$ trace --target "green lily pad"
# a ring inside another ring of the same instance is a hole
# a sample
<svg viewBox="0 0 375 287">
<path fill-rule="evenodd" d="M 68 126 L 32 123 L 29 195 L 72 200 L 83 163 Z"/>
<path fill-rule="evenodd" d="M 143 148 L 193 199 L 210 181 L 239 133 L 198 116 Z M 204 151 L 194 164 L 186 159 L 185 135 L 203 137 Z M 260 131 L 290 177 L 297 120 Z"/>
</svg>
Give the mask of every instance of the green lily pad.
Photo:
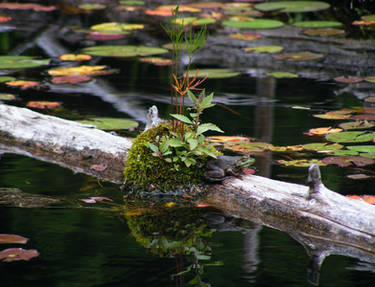
<svg viewBox="0 0 375 287">
<path fill-rule="evenodd" d="M 224 6 L 224 11 L 222 12 L 226 15 L 240 16 L 251 17 L 260 17 L 264 14 L 260 12 L 259 11 L 255 10 L 250 6 L 244 6 L 246 7 L 240 6 Z"/>
<path fill-rule="evenodd" d="M 346 143 L 357 142 L 357 143 L 361 142 L 365 142 L 372 141 L 375 137 L 375 133 L 366 133 L 362 131 L 350 131 L 348 132 L 343 132 L 331 134 L 326 135 L 326 139 L 329 141 L 333 142 Z"/>
<path fill-rule="evenodd" d="M 322 10 L 324 10 L 330 7 L 330 4 L 324 2 L 318 1 L 284 1 L 282 2 L 271 2 L 261 3 L 254 6 L 257 10 L 263 11 L 265 12 L 278 10 L 279 12 L 283 12 L 287 13 L 292 12 L 312 12 Z"/>
<path fill-rule="evenodd" d="M 49 65 L 50 59 L 34 59 L 33 57 L 27 56 L 0 56 L 0 69 L 17 69 L 30 68 L 37 67 L 45 65 Z"/>
<path fill-rule="evenodd" d="M 303 31 L 304 34 L 310 36 L 316 36 L 323 37 L 336 36 L 345 34 L 345 30 L 341 29 L 331 28 L 316 28 L 312 29 L 307 29 Z"/>
<path fill-rule="evenodd" d="M 12 94 L 4 93 L 0 93 L 0 100 L 8 101 L 15 100 L 16 98 L 16 96 Z"/>
<path fill-rule="evenodd" d="M 235 72 L 228 69 L 199 69 L 198 72 L 198 77 L 202 78 L 205 77 L 213 79 L 228 78 L 234 77 L 240 74 L 239 72 Z M 190 71 L 189 74 L 190 77 L 194 77 L 196 72 L 194 71 Z"/>
<path fill-rule="evenodd" d="M 0 76 L 0 83 L 8 82 L 11 81 L 15 81 L 16 79 L 15 77 L 5 76 Z"/>
<path fill-rule="evenodd" d="M 172 23 L 181 25 L 186 26 L 190 25 L 195 26 L 206 25 L 211 24 L 216 22 L 216 19 L 214 18 L 207 18 L 189 17 L 185 17 L 183 18 L 179 18 L 172 21 Z"/>
<path fill-rule="evenodd" d="M 255 54 L 262 53 L 276 53 L 282 51 L 284 48 L 281 46 L 258 46 L 254 47 L 250 47 L 244 48 L 244 51 L 250 53 L 257 53 Z"/>
<path fill-rule="evenodd" d="M 336 150 L 331 153 L 331 154 L 335 156 L 355 156 L 359 154 L 360 153 L 356 151 L 346 150 Z"/>
<path fill-rule="evenodd" d="M 139 5 L 143 5 L 146 3 L 142 0 L 120 0 L 120 4 L 123 5 L 135 5 L 133 6 Z"/>
<path fill-rule="evenodd" d="M 302 22 L 297 22 L 293 24 L 295 26 L 305 28 L 329 28 L 342 26 L 342 23 L 335 21 L 300 21 Z"/>
<path fill-rule="evenodd" d="M 272 145 L 268 143 L 260 142 L 248 142 L 234 141 L 232 142 L 227 142 L 224 144 L 224 148 L 230 150 L 238 152 L 247 153 L 262 152 L 270 148 Z"/>
<path fill-rule="evenodd" d="M 375 159 L 375 153 L 360 153 L 360 156 L 370 158 Z"/>
<path fill-rule="evenodd" d="M 375 83 L 375 76 L 369 76 L 364 79 L 364 80 L 371 83 Z"/>
<path fill-rule="evenodd" d="M 296 74 L 288 72 L 270 72 L 265 75 L 270 76 L 277 78 L 296 78 L 300 77 Z"/>
<path fill-rule="evenodd" d="M 315 159 L 301 159 L 297 160 L 289 160 L 291 161 L 285 160 L 278 160 L 277 162 L 285 166 L 304 167 L 308 167 L 313 164 L 317 164 L 320 166 L 325 166 L 326 164 L 319 160 Z"/>
<path fill-rule="evenodd" d="M 85 4 L 80 4 L 78 7 L 81 9 L 90 11 L 93 10 L 101 10 L 105 8 L 106 6 L 104 4 L 96 3 L 87 3 Z"/>
<path fill-rule="evenodd" d="M 104 118 L 93 118 L 88 120 L 78 121 L 81 123 L 86 124 L 93 125 L 97 128 L 103 130 L 112 130 L 131 129 L 136 128 L 139 124 L 135 121 L 127 119 L 115 118 L 106 118 L 102 117 Z"/>
<path fill-rule="evenodd" d="M 375 153 L 375 145 L 363 145 L 361 146 L 347 146 L 347 149 L 359 152 L 370 153 Z"/>
<path fill-rule="evenodd" d="M 84 53 L 96 56 L 120 57 L 125 57 L 146 56 L 167 53 L 169 50 L 157 47 L 140 46 L 126 45 L 111 46 L 113 45 L 104 45 L 102 46 L 95 46 L 82 49 Z"/>
<path fill-rule="evenodd" d="M 223 21 L 222 25 L 234 28 L 245 29 L 267 29 L 283 27 L 284 23 L 280 21 L 269 19 L 247 19 L 243 21 L 239 19 L 237 20 L 233 20 Z"/>
<path fill-rule="evenodd" d="M 353 130 L 364 129 L 368 129 L 374 127 L 375 125 L 373 122 L 363 121 L 354 121 L 352 122 L 348 122 L 342 123 L 338 126 L 341 128 L 345 130 Z"/>
<path fill-rule="evenodd" d="M 304 150 L 319 151 L 330 152 L 332 151 L 341 150 L 343 147 L 344 146 L 336 143 L 332 144 L 324 143 L 312 143 L 303 145 Z"/>
<path fill-rule="evenodd" d="M 142 29 L 144 28 L 144 24 L 123 23 L 111 22 L 107 22 L 105 23 L 97 24 L 90 27 L 91 30 L 104 32 L 111 33 L 127 33 L 130 31 Z"/>
<path fill-rule="evenodd" d="M 367 21 L 375 21 L 375 14 L 370 14 L 372 15 L 366 15 L 361 17 L 362 20 Z"/>
<path fill-rule="evenodd" d="M 323 54 L 314 53 L 310 52 L 306 51 L 308 52 L 303 52 L 285 53 L 272 56 L 276 59 L 280 60 L 299 61 L 308 61 L 323 58 Z"/>
</svg>

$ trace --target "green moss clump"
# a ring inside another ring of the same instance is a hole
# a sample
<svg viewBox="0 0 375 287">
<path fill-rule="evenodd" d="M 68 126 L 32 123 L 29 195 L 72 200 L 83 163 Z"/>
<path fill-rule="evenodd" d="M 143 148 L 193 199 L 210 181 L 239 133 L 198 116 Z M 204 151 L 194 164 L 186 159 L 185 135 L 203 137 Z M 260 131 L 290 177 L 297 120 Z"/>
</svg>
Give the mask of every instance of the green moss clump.
<svg viewBox="0 0 375 287">
<path fill-rule="evenodd" d="M 153 156 L 151 151 L 147 144 L 149 142 L 154 143 L 157 135 L 161 136 L 169 134 L 169 129 L 172 128 L 170 123 L 162 123 L 157 126 L 150 129 L 142 133 L 135 139 L 129 152 L 124 171 L 124 178 L 127 186 L 129 186 L 136 190 L 138 189 L 147 190 L 150 188 L 150 184 L 153 184 L 159 190 L 164 191 L 174 189 L 195 183 L 201 183 L 203 180 L 203 169 L 201 168 L 207 160 L 207 157 L 202 157 L 196 165 L 187 167 L 182 163 L 169 163 L 159 157 Z"/>
</svg>

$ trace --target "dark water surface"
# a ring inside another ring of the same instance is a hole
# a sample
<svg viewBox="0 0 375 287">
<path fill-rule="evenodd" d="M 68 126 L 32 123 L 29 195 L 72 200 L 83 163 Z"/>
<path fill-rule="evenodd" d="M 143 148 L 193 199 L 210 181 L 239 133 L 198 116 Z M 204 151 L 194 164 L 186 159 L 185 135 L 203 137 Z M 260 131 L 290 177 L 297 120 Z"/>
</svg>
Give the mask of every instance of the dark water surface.
<svg viewBox="0 0 375 287">
<path fill-rule="evenodd" d="M 6 263 L 0 262 L 0 286 L 189 286 L 188 282 L 198 275 L 197 266 L 204 267 L 198 279 L 213 286 L 312 286 L 307 279 L 309 259 L 304 248 L 286 233 L 242 220 L 227 217 L 209 208 L 184 207 L 165 207 L 169 200 L 138 204 L 124 200 L 118 186 L 101 182 L 96 179 L 58 166 L 21 155 L 0 154 L 0 187 L 16 187 L 26 193 L 52 196 L 62 199 L 68 207 L 32 208 L 0 207 L 0 234 L 8 233 L 21 235 L 31 239 L 23 248 L 39 250 L 40 256 L 31 260 Z M 317 141 L 303 134 L 311 128 L 335 125 L 331 121 L 314 118 L 313 114 L 348 107 L 364 105 L 354 85 L 346 92 L 340 91 L 347 86 L 337 83 L 330 78 L 307 75 L 296 79 L 277 79 L 261 76 L 257 77 L 241 68 L 242 74 L 233 79 L 206 80 L 206 91 L 215 91 L 215 101 L 219 104 L 204 115 L 204 120 L 215 123 L 229 135 L 241 135 L 278 145 L 302 144 Z M 12 103 L 22 107 L 30 100 L 62 101 L 65 111 L 57 115 L 72 119 L 90 116 L 100 116 L 134 118 L 143 125 L 147 109 L 154 104 L 158 106 L 161 117 L 166 118 L 173 109 L 169 104 L 168 67 L 157 67 L 131 59 L 96 58 L 90 64 L 107 65 L 112 68 L 119 69 L 119 73 L 97 79 L 94 86 L 64 86 L 50 85 L 44 69 L 33 69 L 18 73 L 16 77 L 40 80 L 45 86 L 37 90 L 19 90 L 18 100 Z M 63 31 L 74 25 L 88 27 L 93 24 L 114 21 L 108 14 L 80 15 L 53 12 L 53 15 L 30 13 L 30 19 L 35 19 L 34 27 L 18 25 L 14 29 L 1 31 L 1 55 L 22 54 L 50 57 L 56 57 L 43 46 L 30 45 L 43 31 L 57 27 L 58 35 L 57 43 L 67 51 L 79 52 L 79 49 L 96 43 L 76 38 Z M 375 278 L 375 264 L 343 256 L 328 256 L 322 265 L 319 286 L 373 286 Z M 374 194 L 374 180 L 355 181 L 345 178 L 354 171 L 330 166 L 322 168 L 323 180 L 327 187 L 343 194 Z M 277 157 L 268 157 L 257 162 L 258 174 L 275 179 L 304 184 L 306 168 L 287 168 L 276 164 Z M 114 203 L 85 204 L 79 200 L 91 196 L 104 196 L 112 199 Z M 141 34 L 129 36 L 125 43 L 136 44 L 142 41 Z M 182 238 L 191 240 L 176 252 L 173 245 Z M 13 13 L 18 22 L 27 21 L 27 13 Z M 173 276 L 189 267 L 193 269 L 182 278 Z M 2 85 L 0 92 L 16 92 Z M 15 244 L 3 244 L 0 249 L 19 246 Z M 374 88 L 366 89 L 365 94 L 372 95 Z M 310 109 L 292 109 L 296 106 L 302 106 Z M 221 62 L 210 65 L 220 67 Z M 224 105 L 237 113 L 231 112 Z"/>
</svg>

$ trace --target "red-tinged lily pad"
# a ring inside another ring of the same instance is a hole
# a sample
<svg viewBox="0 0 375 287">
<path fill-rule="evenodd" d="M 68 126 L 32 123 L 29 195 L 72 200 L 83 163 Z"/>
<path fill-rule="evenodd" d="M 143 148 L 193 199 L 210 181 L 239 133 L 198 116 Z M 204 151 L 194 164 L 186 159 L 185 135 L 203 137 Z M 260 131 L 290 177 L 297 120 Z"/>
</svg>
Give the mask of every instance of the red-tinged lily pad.
<svg viewBox="0 0 375 287">
<path fill-rule="evenodd" d="M 0 93 L 0 100 L 7 101 L 11 101 L 16 99 L 16 96 L 12 94 L 4 93 Z"/>
<path fill-rule="evenodd" d="M 354 76 L 342 76 L 334 78 L 335 81 L 343 83 L 357 83 L 363 81 L 363 78 Z"/>
<path fill-rule="evenodd" d="M 336 36 L 345 34 L 345 30 L 341 29 L 333 28 L 320 28 L 316 29 L 316 28 L 314 29 L 307 29 L 303 31 L 304 34 L 310 36 L 315 37 L 313 36 L 323 37 Z"/>
<path fill-rule="evenodd" d="M 10 17 L 4 16 L 0 16 L 0 23 L 3 23 L 11 21 L 13 19 Z"/>
<path fill-rule="evenodd" d="M 375 83 L 375 76 L 369 76 L 364 79 L 364 80 L 371 83 Z"/>
<path fill-rule="evenodd" d="M 320 59 L 324 57 L 324 55 L 319 53 L 314 53 L 307 51 L 303 52 L 296 52 L 286 53 L 275 55 L 273 57 L 278 60 L 298 61 L 308 61 Z"/>
<path fill-rule="evenodd" d="M 320 166 L 324 166 L 327 165 L 322 162 L 322 161 L 315 159 L 302 159 L 298 160 L 289 160 L 291 161 L 283 160 L 278 160 L 277 162 L 282 165 L 286 166 L 303 167 L 308 167 L 313 164 L 317 164 Z"/>
<path fill-rule="evenodd" d="M 143 46 L 123 45 L 105 45 L 101 46 L 94 46 L 83 49 L 83 52 L 92 55 L 97 56 L 120 57 L 126 57 L 145 56 L 149 56 L 159 54 L 163 54 L 168 52 L 168 50 L 162 48 L 156 47 Z"/>
<path fill-rule="evenodd" d="M 2 260 L 5 262 L 9 262 L 23 260 L 27 261 L 35 257 L 39 256 L 39 252 L 37 250 L 33 249 L 25 250 L 27 249 L 17 248 L 11 248 L 0 251 L 0 260 Z"/>
<path fill-rule="evenodd" d="M 320 127 L 322 128 L 317 128 L 311 129 L 307 132 L 303 134 L 305 134 L 310 136 L 317 135 L 324 135 L 334 133 L 342 132 L 343 130 L 339 128 L 325 127 Z"/>
<path fill-rule="evenodd" d="M 59 56 L 59 59 L 63 61 L 87 61 L 92 59 L 92 56 L 85 54 L 64 54 Z"/>
<path fill-rule="evenodd" d="M 82 65 L 84 66 L 73 67 L 59 68 L 48 70 L 48 74 L 52 76 L 69 76 L 88 75 L 93 76 L 100 75 L 104 75 L 109 74 L 114 72 L 116 70 L 104 70 L 108 67 L 106 66 L 92 66 Z"/>
<path fill-rule="evenodd" d="M 90 204 L 102 201 L 106 201 L 113 202 L 113 200 L 107 197 L 88 197 L 90 198 L 80 199 L 80 200 L 86 203 L 90 203 Z"/>
<path fill-rule="evenodd" d="M 360 195 L 362 196 L 354 195 L 348 195 L 345 197 L 356 200 L 360 200 L 366 202 L 370 204 L 375 204 L 375 196 L 371 195 Z"/>
<path fill-rule="evenodd" d="M 25 237 L 13 234 L 0 234 L 0 244 L 7 244 L 14 243 L 23 244 L 27 243 L 28 239 L 29 238 L 25 238 Z"/>
<path fill-rule="evenodd" d="M 21 80 L 18 80 L 14 81 L 10 81 L 5 83 L 6 85 L 14 87 L 18 87 L 22 89 L 23 90 L 38 86 L 39 86 L 39 83 L 35 81 L 27 81 Z"/>
<path fill-rule="evenodd" d="M 228 36 L 231 38 L 240 40 L 251 41 L 261 38 L 262 36 L 261 34 L 253 33 L 237 33 L 233 34 L 229 34 Z"/>
<path fill-rule="evenodd" d="M 369 129 L 375 126 L 375 125 L 373 122 L 369 122 L 365 120 L 366 121 L 357 121 L 341 123 L 339 126 L 341 128 L 345 130 L 352 130 L 365 129 Z"/>
<path fill-rule="evenodd" d="M 326 135 L 325 139 L 332 142 L 345 143 L 354 143 L 367 142 L 372 141 L 375 137 L 375 132 L 369 133 L 368 133 L 361 131 L 345 131 L 347 132 L 343 132 L 331 134 Z"/>
<path fill-rule="evenodd" d="M 173 64 L 173 60 L 159 57 L 148 57 L 144 58 L 140 58 L 139 61 L 149 63 L 151 63 L 157 66 L 168 66 Z"/>
<path fill-rule="evenodd" d="M 210 142 L 217 142 L 221 143 L 230 142 L 236 142 L 241 141 L 245 142 L 252 141 L 253 139 L 248 137 L 236 136 L 210 136 L 205 138 Z"/>
<path fill-rule="evenodd" d="M 105 164 L 96 164 L 98 165 L 93 165 L 89 168 L 96 171 L 103 171 L 107 169 L 107 165 Z"/>
<path fill-rule="evenodd" d="M 277 1 L 273 2 L 267 2 L 255 5 L 255 9 L 266 12 L 271 11 L 275 11 L 287 13 L 307 12 L 311 12 L 318 11 L 327 9 L 331 6 L 329 4 L 321 1 Z"/>
<path fill-rule="evenodd" d="M 336 120 L 340 119 L 340 120 L 344 119 L 348 119 L 351 117 L 351 113 L 355 111 L 351 110 L 339 110 L 337 111 L 331 111 L 324 114 L 314 114 L 313 116 L 318 118 L 327 119 L 331 119 Z"/>
<path fill-rule="evenodd" d="M 353 165 L 363 167 L 361 166 L 371 165 L 375 163 L 375 160 L 370 158 L 359 156 L 330 156 L 332 157 L 327 157 L 323 159 L 322 160 L 323 163 L 328 165 L 330 164 L 334 164 L 339 166 L 340 167 L 346 167 L 351 166 Z"/>
<path fill-rule="evenodd" d="M 245 52 L 250 53 L 258 54 L 263 53 L 276 53 L 281 52 L 284 48 L 281 46 L 256 46 L 254 47 L 248 47 L 243 49 Z"/>
<path fill-rule="evenodd" d="M 48 12 L 53 11 L 57 9 L 55 6 L 43 6 L 38 4 L 28 3 L 0 3 L 0 9 L 20 10 L 33 10 L 37 12 L 41 11 L 44 12 Z"/>
<path fill-rule="evenodd" d="M 351 116 L 350 119 L 358 121 L 375 121 L 375 114 L 362 114 L 364 115 L 359 115 Z"/>
<path fill-rule="evenodd" d="M 56 77 L 52 78 L 51 82 L 54 84 L 77 84 L 79 83 L 91 81 L 92 79 L 91 77 L 84 75 L 74 75 L 70 76 L 64 76 Z"/>
<path fill-rule="evenodd" d="M 359 21 L 355 21 L 351 24 L 353 25 L 366 26 L 375 26 L 375 20 L 361 20 Z"/>
<path fill-rule="evenodd" d="M 245 153 L 262 152 L 270 148 L 272 145 L 267 143 L 259 142 L 228 142 L 224 143 L 224 145 L 225 150 L 226 149 L 235 151 Z"/>
<path fill-rule="evenodd" d="M 56 108 L 62 105 L 58 102 L 44 101 L 30 101 L 25 105 L 30 108 L 43 109 L 51 109 Z"/>
<path fill-rule="evenodd" d="M 87 39 L 95 41 L 106 41 L 122 39 L 126 36 L 125 35 L 124 33 L 117 33 L 99 32 L 92 32 L 86 36 L 86 40 Z"/>
</svg>

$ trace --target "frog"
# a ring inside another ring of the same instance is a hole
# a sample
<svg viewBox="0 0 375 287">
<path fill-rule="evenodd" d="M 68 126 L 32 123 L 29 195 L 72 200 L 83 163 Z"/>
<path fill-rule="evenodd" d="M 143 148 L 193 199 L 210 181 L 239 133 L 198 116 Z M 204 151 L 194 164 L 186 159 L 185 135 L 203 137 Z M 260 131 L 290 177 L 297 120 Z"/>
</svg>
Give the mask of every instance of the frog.
<svg viewBox="0 0 375 287">
<path fill-rule="evenodd" d="M 220 155 L 215 159 L 211 159 L 206 162 L 206 170 L 203 175 L 206 180 L 210 182 L 219 182 L 230 176 L 238 177 L 241 173 L 242 169 L 249 166 L 253 164 L 255 160 L 247 155 L 238 156 L 234 156 Z"/>
</svg>

